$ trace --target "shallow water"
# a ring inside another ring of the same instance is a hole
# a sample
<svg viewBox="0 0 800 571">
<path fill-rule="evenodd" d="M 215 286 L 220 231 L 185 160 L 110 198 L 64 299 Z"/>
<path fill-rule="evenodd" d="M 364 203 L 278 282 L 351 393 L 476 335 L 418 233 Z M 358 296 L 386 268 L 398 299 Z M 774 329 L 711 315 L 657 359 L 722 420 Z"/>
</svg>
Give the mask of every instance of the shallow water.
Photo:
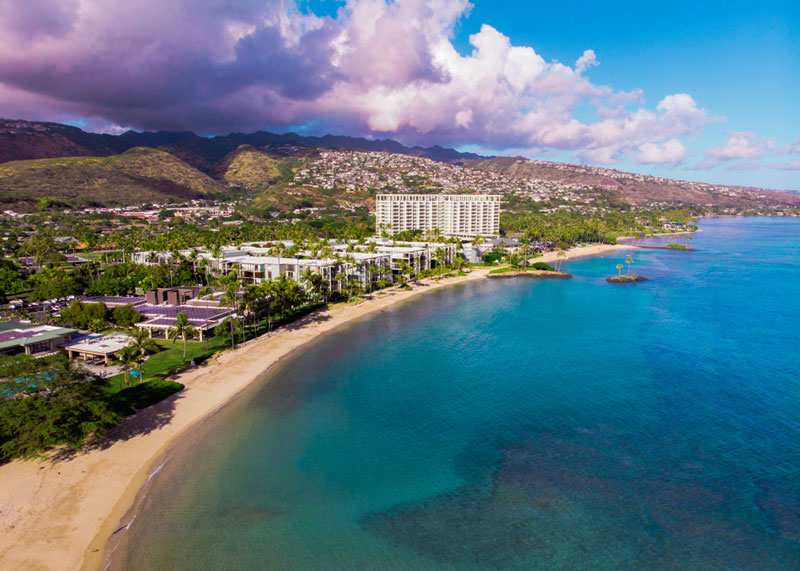
<svg viewBox="0 0 800 571">
<path fill-rule="evenodd" d="M 787 569 L 800 567 L 800 219 L 704 219 L 692 243 L 697 253 L 634 249 L 634 269 L 651 281 L 632 285 L 606 284 L 625 252 L 566 263 L 573 280 L 484 280 L 438 290 L 343 328 L 279 367 L 264 384 L 199 427 L 191 445 L 172 455 L 148 492 L 119 561 L 125 569 L 677 569 Z"/>
</svg>

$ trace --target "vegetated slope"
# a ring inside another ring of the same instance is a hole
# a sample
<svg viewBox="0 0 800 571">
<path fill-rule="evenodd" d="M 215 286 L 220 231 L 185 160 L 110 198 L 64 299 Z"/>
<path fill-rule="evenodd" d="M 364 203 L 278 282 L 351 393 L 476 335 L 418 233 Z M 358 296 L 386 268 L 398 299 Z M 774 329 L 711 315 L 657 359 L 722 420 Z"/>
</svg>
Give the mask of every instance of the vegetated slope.
<svg viewBox="0 0 800 571">
<path fill-rule="evenodd" d="M 87 133 L 76 127 L 55 123 L 0 119 L 0 162 L 45 158 L 88 156 L 108 156 L 125 151 L 131 146 L 115 136 Z"/>
<path fill-rule="evenodd" d="M 236 149 L 237 145 L 233 142 L 218 141 L 213 138 L 195 137 L 174 143 L 158 145 L 153 145 L 158 149 L 169 153 L 202 172 L 214 178 L 219 178 L 220 163 L 228 155 Z"/>
<path fill-rule="evenodd" d="M 0 164 L 0 202 L 23 209 L 30 209 L 39 198 L 47 197 L 76 206 L 113 206 L 180 201 L 225 191 L 224 185 L 191 167 L 168 153 L 151 148 L 135 148 L 121 154 L 105 157 L 76 157 L 18 161 Z"/>
<path fill-rule="evenodd" d="M 282 160 L 273 156 L 266 152 L 255 148 L 249 145 L 241 145 L 221 160 L 215 167 L 216 178 L 224 180 L 228 183 L 251 189 L 260 189 L 276 182 L 282 175 L 280 167 Z"/>
<path fill-rule="evenodd" d="M 739 207 L 765 206 L 786 204 L 791 205 L 800 204 L 800 195 L 791 192 L 775 191 L 757 188 L 716 185 L 707 183 L 675 180 L 592 166 L 529 160 L 521 157 L 499 157 L 463 162 L 464 166 L 483 171 L 497 173 L 516 178 L 544 180 L 602 188 L 613 193 L 621 200 L 630 204 L 671 203 Z"/>
</svg>

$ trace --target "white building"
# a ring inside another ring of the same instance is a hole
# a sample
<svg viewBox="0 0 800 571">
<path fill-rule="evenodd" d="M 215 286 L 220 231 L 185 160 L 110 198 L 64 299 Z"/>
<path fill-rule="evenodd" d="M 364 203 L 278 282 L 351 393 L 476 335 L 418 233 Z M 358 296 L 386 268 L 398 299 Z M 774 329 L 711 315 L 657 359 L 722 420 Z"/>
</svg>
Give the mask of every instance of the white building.
<svg viewBox="0 0 800 571">
<path fill-rule="evenodd" d="M 276 247 L 291 249 L 295 244 L 290 241 L 280 241 L 242 244 L 238 246 L 224 246 L 215 254 L 200 247 L 180 251 L 181 256 L 198 264 L 205 264 L 214 272 L 229 273 L 234 267 L 245 284 L 259 284 L 267 280 L 274 280 L 283 276 L 306 287 L 303 275 L 307 269 L 321 275 L 329 290 L 333 291 L 341 289 L 346 282 L 355 277 L 364 288 L 376 280 L 391 280 L 393 275 L 401 273 L 402 263 L 406 263 L 417 272 L 453 263 L 459 245 L 451 243 L 398 242 L 388 238 L 374 237 L 361 241 L 338 242 L 332 241 L 324 243 L 328 250 L 328 257 L 323 257 L 310 251 L 298 249 L 291 254 L 281 255 L 275 253 Z M 136 263 L 148 265 L 172 263 L 173 254 L 169 252 L 154 252 L 145 251 L 132 253 L 131 260 Z"/>
<path fill-rule="evenodd" d="M 486 236 L 495 236 L 499 234 L 500 195 L 460 195 L 378 194 L 376 198 L 376 224 L 379 232 L 384 231 L 392 235 L 407 230 L 417 230 L 428 231 L 438 229 L 444 236 L 473 237 L 477 235 Z"/>
</svg>

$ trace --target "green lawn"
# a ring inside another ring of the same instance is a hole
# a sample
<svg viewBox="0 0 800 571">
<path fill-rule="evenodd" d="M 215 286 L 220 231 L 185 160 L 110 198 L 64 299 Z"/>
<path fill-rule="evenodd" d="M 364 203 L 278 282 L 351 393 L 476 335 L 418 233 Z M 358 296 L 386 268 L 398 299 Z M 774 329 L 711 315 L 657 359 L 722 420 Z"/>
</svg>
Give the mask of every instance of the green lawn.
<svg viewBox="0 0 800 571">
<path fill-rule="evenodd" d="M 541 268 L 536 268 L 532 266 L 521 267 L 509 266 L 498 268 L 490 271 L 489 274 L 501 274 L 510 272 L 525 271 L 540 271 Z M 548 271 L 553 271 L 552 269 Z"/>
<path fill-rule="evenodd" d="M 159 352 L 149 356 L 142 366 L 143 380 L 164 379 L 183 366 L 182 360 L 183 354 L 183 343 L 179 340 L 174 343 L 170 340 L 156 339 L 156 343 L 163 349 Z M 197 362 L 201 362 L 210 356 L 229 346 L 229 339 L 223 336 L 215 336 L 209 340 L 207 350 L 205 341 L 188 341 L 187 346 L 185 366 L 189 364 L 193 358 Z M 123 372 L 108 379 L 110 383 L 109 392 L 116 392 L 125 388 Z M 131 385 L 135 384 L 139 381 L 134 377 L 130 377 Z"/>
</svg>

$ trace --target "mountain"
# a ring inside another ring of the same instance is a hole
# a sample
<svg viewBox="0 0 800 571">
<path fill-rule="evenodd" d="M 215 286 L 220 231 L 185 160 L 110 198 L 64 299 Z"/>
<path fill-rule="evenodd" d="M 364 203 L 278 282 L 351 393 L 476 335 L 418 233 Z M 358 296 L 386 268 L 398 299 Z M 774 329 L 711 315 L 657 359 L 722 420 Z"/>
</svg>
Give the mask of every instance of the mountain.
<svg viewBox="0 0 800 571">
<path fill-rule="evenodd" d="M 521 157 L 483 157 L 440 147 L 407 147 L 395 141 L 329 135 L 314 137 L 293 133 L 277 134 L 262 131 L 204 138 L 191 132 L 127 132 L 116 136 L 83 132 L 80 128 L 53 123 L 0 119 L 0 202 L 32 208 L 38 198 L 48 197 L 78 205 L 100 204 L 105 205 L 138 204 L 211 195 L 225 191 L 229 185 L 261 193 L 255 203 L 266 208 L 294 208 L 308 206 L 373 206 L 375 192 L 476 192 L 511 193 L 536 200 L 579 201 L 619 204 L 624 203 L 658 207 L 692 205 L 750 210 L 768 206 L 775 213 L 787 205 L 800 206 L 800 194 L 667 179 L 604 168 L 526 159 Z"/>
<path fill-rule="evenodd" d="M 0 163 L 20 160 L 63 157 L 92 156 L 108 156 L 123 152 L 132 146 L 118 137 L 84 132 L 80 128 L 54 123 L 0 119 Z"/>
<path fill-rule="evenodd" d="M 101 157 L 75 157 L 14 161 L 0 164 L 0 198 L 5 208 L 12 206 L 23 210 L 32 208 L 38 199 L 46 197 L 75 206 L 115 206 L 144 204 L 197 198 L 224 191 L 225 185 L 200 172 L 168 153 L 156 149 L 137 147 L 116 155 Z"/>
<path fill-rule="evenodd" d="M 292 152 L 296 147 L 388 152 L 423 157 L 446 162 L 484 158 L 472 153 L 464 153 L 436 146 L 428 148 L 418 147 L 407 147 L 393 140 L 373 140 L 343 136 L 326 135 L 321 137 L 299 135 L 295 133 L 275 134 L 263 131 L 248 134 L 234 133 L 224 136 L 202 137 L 190 132 L 140 132 L 130 131 L 117 135 L 87 133 L 76 127 L 53 123 L 0 119 L 0 163 L 18 160 L 80 156 L 107 156 L 123 152 L 134 147 L 146 147 L 159 148 L 174 155 L 207 174 L 213 173 L 215 164 L 241 145 L 250 145 L 263 150 L 287 153 Z"/>
</svg>

